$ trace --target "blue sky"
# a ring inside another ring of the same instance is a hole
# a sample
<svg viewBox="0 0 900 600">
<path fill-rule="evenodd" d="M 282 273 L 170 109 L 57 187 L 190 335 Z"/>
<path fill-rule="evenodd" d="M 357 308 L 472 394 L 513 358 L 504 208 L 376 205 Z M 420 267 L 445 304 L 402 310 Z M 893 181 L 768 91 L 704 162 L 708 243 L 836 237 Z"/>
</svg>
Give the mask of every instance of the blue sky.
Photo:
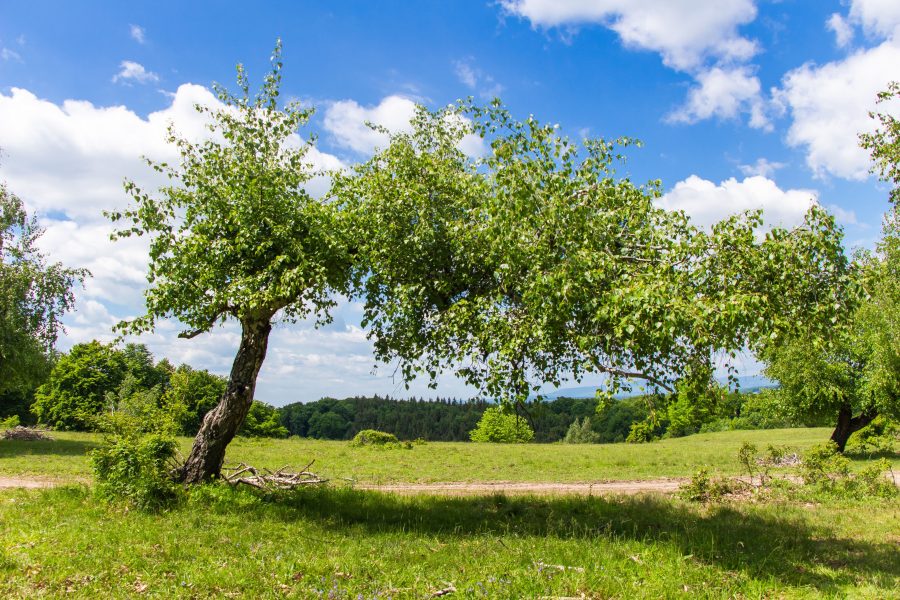
<svg viewBox="0 0 900 600">
<path fill-rule="evenodd" d="M 60 347 L 95 338 L 111 340 L 110 324 L 140 312 L 146 249 L 138 242 L 111 244 L 101 211 L 126 204 L 120 181 L 126 176 L 151 186 L 157 183 L 137 157 L 170 157 L 161 137 L 169 120 L 188 135 L 199 134 L 203 125 L 191 108 L 194 102 L 211 103 L 210 83 L 233 84 L 235 63 L 244 62 L 254 82 L 264 73 L 276 37 L 284 40 L 284 95 L 314 104 L 318 111 L 310 129 L 319 135 L 317 165 L 336 167 L 364 159 L 381 140 L 362 125 L 367 119 L 402 129 L 415 101 L 436 107 L 469 95 L 483 100 L 498 94 L 516 114 L 557 122 L 569 136 L 639 137 L 646 146 L 630 153 L 626 174 L 638 180 L 661 179 L 666 193 L 661 205 L 686 210 L 703 224 L 747 208 L 763 207 L 769 223 L 795 225 L 812 198 L 833 210 L 845 229 L 848 245 L 871 246 L 879 235 L 880 217 L 887 207 L 886 188 L 867 175 L 868 160 L 856 146 L 856 133 L 869 127 L 875 92 L 900 75 L 900 3 L 883 0 L 823 2 L 724 0 L 714 3 L 691 0 L 541 0 L 382 2 L 286 2 L 267 7 L 235 2 L 72 3 L 39 1 L 0 5 L 0 176 L 41 218 L 48 231 L 42 243 L 54 259 L 91 269 L 95 277 L 79 292 L 78 311 L 67 318 L 69 332 Z M 448 376 L 434 393 L 417 381 L 408 393 L 385 366 L 375 370 L 356 305 L 344 301 L 332 326 L 319 331 L 304 323 L 277 329 L 256 395 L 272 403 L 365 393 L 469 396 L 473 393 Z M 191 342 L 176 340 L 177 325 L 170 323 L 142 339 L 157 355 L 226 373 L 238 331 L 231 325 Z"/>
</svg>

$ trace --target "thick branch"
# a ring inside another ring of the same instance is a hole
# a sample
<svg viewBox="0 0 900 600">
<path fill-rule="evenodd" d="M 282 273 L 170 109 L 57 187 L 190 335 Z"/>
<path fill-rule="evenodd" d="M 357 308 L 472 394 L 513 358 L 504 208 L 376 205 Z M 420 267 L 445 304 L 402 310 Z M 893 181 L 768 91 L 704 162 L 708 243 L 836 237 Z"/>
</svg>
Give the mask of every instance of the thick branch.
<svg viewBox="0 0 900 600">
<path fill-rule="evenodd" d="M 596 369 L 609 374 L 629 378 L 636 378 L 645 380 L 671 393 L 674 393 L 674 388 L 663 382 L 657 378 L 640 372 L 633 371 L 629 371 L 597 364 L 595 364 Z"/>
</svg>

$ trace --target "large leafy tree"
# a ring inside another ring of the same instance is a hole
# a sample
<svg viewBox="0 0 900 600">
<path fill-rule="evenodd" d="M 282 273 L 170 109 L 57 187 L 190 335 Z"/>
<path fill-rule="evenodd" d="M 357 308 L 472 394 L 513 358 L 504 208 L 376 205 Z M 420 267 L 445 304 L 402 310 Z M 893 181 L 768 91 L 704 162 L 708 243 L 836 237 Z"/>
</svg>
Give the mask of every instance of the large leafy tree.
<svg viewBox="0 0 900 600">
<path fill-rule="evenodd" d="M 169 384 L 168 362 L 154 363 L 153 356 L 143 344 L 128 344 L 121 349 L 95 341 L 88 343 L 76 344 L 56 361 L 45 382 L 37 388 L 32 411 L 40 422 L 60 429 L 89 430 L 95 427 L 97 415 L 116 407 L 110 405 L 109 397 L 116 395 L 127 378 L 129 382 L 126 387 L 130 390 L 143 393 L 155 388 L 157 394 L 162 393 Z"/>
<path fill-rule="evenodd" d="M 851 435 L 869 424 L 879 415 L 900 417 L 900 211 L 900 120 L 886 112 L 872 112 L 871 116 L 880 124 L 873 133 L 860 134 L 860 146 L 870 151 L 873 162 L 872 172 L 884 181 L 893 184 L 890 196 L 892 207 L 885 216 L 882 239 L 873 252 L 859 252 L 857 259 L 846 267 L 846 274 L 835 287 L 838 311 L 827 319 L 820 314 L 793 333 L 768 342 L 762 349 L 767 374 L 781 383 L 781 388 L 775 397 L 785 412 L 799 418 L 834 418 L 835 426 L 831 438 L 842 452 Z M 893 82 L 877 97 L 880 104 L 900 97 L 900 84 Z"/>
<path fill-rule="evenodd" d="M 312 177 L 308 153 L 314 141 L 301 139 L 296 131 L 308 121 L 312 111 L 294 103 L 281 107 L 278 100 L 282 66 L 279 43 L 272 58 L 272 68 L 258 93 L 252 94 L 243 68 L 238 66 L 238 94 L 216 85 L 223 108 L 196 107 L 210 118 L 211 138 L 193 142 L 170 130 L 169 141 L 177 146 L 181 157 L 179 164 L 149 163 L 170 178 L 173 184 L 152 195 L 130 182 L 125 184 L 135 203 L 130 209 L 109 215 L 122 226 L 116 236 L 145 235 L 150 237 L 149 286 L 146 292 L 146 314 L 119 327 L 122 332 L 139 333 L 152 330 L 159 319 L 175 317 L 188 328 L 181 335 L 189 338 L 209 331 L 230 318 L 241 324 L 241 338 L 224 393 L 218 405 L 205 416 L 180 477 L 184 482 L 196 482 L 218 475 L 228 446 L 251 408 L 257 376 L 265 357 L 270 332 L 275 319 L 295 319 L 314 314 L 325 320 L 334 302 L 332 291 L 346 288 L 348 256 L 337 220 L 341 216 L 333 205 L 311 197 L 302 186 Z"/>
<path fill-rule="evenodd" d="M 35 246 L 43 231 L 36 219 L 28 216 L 21 199 L 0 182 L 0 396 L 30 392 L 45 377 L 50 365 L 49 359 L 62 326 L 59 318 L 74 306 L 73 287 L 81 282 L 88 273 L 82 269 L 69 269 L 58 263 L 48 263 L 46 255 Z"/>
<path fill-rule="evenodd" d="M 453 107 L 433 113 L 420 109 L 410 132 L 391 135 L 390 145 L 367 162 L 336 178 L 334 193 L 355 208 L 359 238 L 358 294 L 365 299 L 365 315 L 379 359 L 396 362 L 406 378 L 450 369 L 492 397 L 521 402 L 541 384 L 591 372 L 609 375 L 611 393 L 638 380 L 658 390 L 688 389 L 696 396 L 719 392 L 711 380 L 716 358 L 794 328 L 817 313 L 827 318 L 835 312 L 834 282 L 844 276 L 840 234 L 831 218 L 817 207 L 811 210 L 804 225 L 794 230 L 775 229 L 762 235 L 759 214 L 734 216 L 705 231 L 692 225 L 685 213 L 659 209 L 660 182 L 638 185 L 615 174 L 623 147 L 634 145 L 631 140 L 573 142 L 532 118 L 520 123 L 497 103 L 487 108 Z M 472 158 L 459 149 L 464 135 L 480 134 L 491 146 L 485 157 Z"/>
</svg>

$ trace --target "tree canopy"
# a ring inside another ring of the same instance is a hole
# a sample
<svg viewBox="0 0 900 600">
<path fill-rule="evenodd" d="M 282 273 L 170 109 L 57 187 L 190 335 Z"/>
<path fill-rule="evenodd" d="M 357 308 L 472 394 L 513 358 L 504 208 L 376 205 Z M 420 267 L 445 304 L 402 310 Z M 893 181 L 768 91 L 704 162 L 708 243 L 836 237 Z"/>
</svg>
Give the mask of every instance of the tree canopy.
<svg viewBox="0 0 900 600">
<path fill-rule="evenodd" d="M 869 424 L 879 415 L 900 417 L 900 213 L 898 209 L 900 177 L 900 123 L 890 113 L 872 113 L 871 117 L 881 124 L 872 134 L 860 134 L 860 145 L 870 151 L 873 162 L 872 172 L 894 186 L 889 196 L 893 206 L 884 217 L 883 236 L 873 252 L 859 250 L 854 261 L 842 266 L 843 276 L 835 279 L 832 294 L 836 299 L 833 315 L 816 314 L 792 334 L 766 342 L 760 354 L 767 363 L 766 374 L 781 383 L 781 390 L 775 397 L 785 414 L 801 418 L 825 416 L 835 420 L 837 424 L 831 438 L 842 452 L 851 434 Z M 895 82 L 877 97 L 880 104 L 900 95 L 900 86 Z"/>
<path fill-rule="evenodd" d="M 333 193 L 353 208 L 359 233 L 357 292 L 365 301 L 365 317 L 379 360 L 396 362 L 406 378 L 451 370 L 495 399 L 523 401 L 542 384 L 595 372 L 610 376 L 610 394 L 641 379 L 651 388 L 673 391 L 677 385 L 689 385 L 701 392 L 711 384 L 716 354 L 732 353 L 811 319 L 810 313 L 829 316 L 837 312 L 833 281 L 842 277 L 845 263 L 839 229 L 823 209 L 811 208 L 802 227 L 762 232 L 760 213 L 739 214 L 703 231 L 691 224 L 686 214 L 657 207 L 661 185 L 657 180 L 640 185 L 615 173 L 633 139 L 572 141 L 532 117 L 520 123 L 497 103 L 481 109 L 466 103 L 433 112 L 420 108 L 409 132 L 392 133 L 389 145 L 370 160 L 336 177 Z M 490 147 L 485 156 L 469 157 L 459 147 L 464 135 L 480 135 Z"/>
<path fill-rule="evenodd" d="M 62 328 L 60 317 L 74 306 L 73 287 L 81 282 L 89 273 L 83 269 L 69 269 L 58 263 L 48 263 L 46 255 L 35 246 L 43 231 L 35 217 L 29 217 L 20 198 L 10 191 L 4 183 L 0 183 L 0 394 L 31 392 L 50 368 L 49 359 Z"/>
</svg>

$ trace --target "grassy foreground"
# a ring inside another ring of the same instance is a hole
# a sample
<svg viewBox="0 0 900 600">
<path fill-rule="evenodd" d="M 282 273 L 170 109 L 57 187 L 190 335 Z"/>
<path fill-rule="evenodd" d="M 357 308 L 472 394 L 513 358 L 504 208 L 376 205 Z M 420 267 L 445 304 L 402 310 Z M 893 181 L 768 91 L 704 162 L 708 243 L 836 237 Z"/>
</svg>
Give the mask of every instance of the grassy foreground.
<svg viewBox="0 0 900 600">
<path fill-rule="evenodd" d="M 401 497 L 344 489 L 306 490 L 276 499 L 216 485 L 197 489 L 175 509 L 159 514 L 146 514 L 99 503 L 86 487 L 0 491 L 0 597 L 71 597 L 426 598 L 453 586 L 452 598 L 620 598 L 833 597 L 900 598 L 900 506 L 879 499 L 863 503 L 799 505 L 740 503 L 703 507 L 664 497 L 471 497 L 467 498 Z"/>
<path fill-rule="evenodd" d="M 0 442 L 0 476 L 42 477 L 77 483 L 49 490 L 0 489 L 0 597 L 163 598 L 429 598 L 453 588 L 450 598 L 817 598 L 821 597 L 900 598 L 900 503 L 896 500 L 734 501 L 704 506 L 665 496 L 599 497 L 555 496 L 407 497 L 350 489 L 346 484 L 273 496 L 216 484 L 194 488 L 168 511 L 147 514 L 97 500 L 90 486 L 87 452 L 99 442 L 99 435 L 55 432 L 53 443 Z M 302 465 L 315 458 L 318 472 L 331 477 L 351 477 L 362 483 L 461 481 L 498 481 L 564 482 L 689 476 L 703 465 L 720 474 L 738 474 L 737 448 L 745 441 L 804 449 L 829 437 L 826 429 L 712 433 L 642 445 L 507 445 L 433 443 L 402 449 L 351 448 L 347 443 L 300 440 L 237 440 L 229 450 L 229 459 L 263 466 Z M 856 468 L 870 462 L 858 457 Z"/>
<path fill-rule="evenodd" d="M 363 483 L 475 481 L 558 482 L 644 479 L 691 476 L 701 466 L 709 467 L 711 473 L 732 475 L 741 471 L 736 452 L 744 441 L 753 442 L 763 451 L 768 444 L 787 446 L 800 451 L 827 440 L 831 433 L 827 428 L 739 431 L 704 434 L 643 444 L 568 445 L 564 444 L 538 444 L 516 445 L 434 442 L 406 449 L 353 448 L 345 441 L 248 439 L 237 438 L 229 447 L 227 462 L 243 461 L 258 467 L 278 468 L 285 465 L 302 466 L 315 459 L 314 471 L 329 478 L 351 478 Z M 0 476 L 27 476 L 67 481 L 91 479 L 87 453 L 101 440 L 98 434 L 55 432 L 53 442 L 0 442 Z M 184 437 L 180 441 L 183 452 L 187 453 L 192 440 Z M 894 469 L 900 469 L 900 457 L 892 456 Z"/>
</svg>

